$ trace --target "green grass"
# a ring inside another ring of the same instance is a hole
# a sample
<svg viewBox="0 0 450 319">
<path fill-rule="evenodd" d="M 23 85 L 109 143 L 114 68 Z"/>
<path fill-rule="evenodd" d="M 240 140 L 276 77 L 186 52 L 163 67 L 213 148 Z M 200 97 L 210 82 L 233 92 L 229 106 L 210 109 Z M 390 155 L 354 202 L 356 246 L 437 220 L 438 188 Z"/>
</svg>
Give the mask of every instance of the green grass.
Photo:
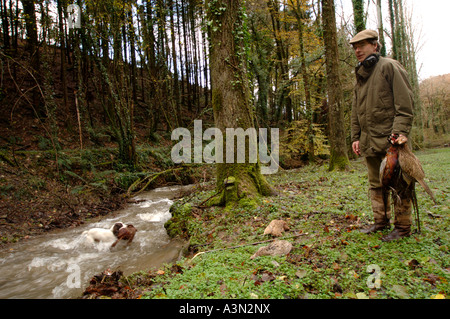
<svg viewBox="0 0 450 319">
<path fill-rule="evenodd" d="M 190 237 L 190 242 L 195 251 L 175 264 L 166 265 L 158 272 L 152 271 L 131 275 L 128 280 L 137 284 L 145 277 L 150 278 L 140 288 L 142 298 L 274 298 L 411 298 L 422 299 L 441 294 L 448 298 L 450 293 L 449 222 L 449 185 L 447 180 L 450 169 L 450 149 L 439 149 L 417 153 L 426 172 L 428 185 L 434 192 L 439 204 L 435 206 L 421 187 L 417 185 L 418 199 L 423 232 L 394 242 L 385 243 L 380 240 L 383 233 L 364 235 L 357 230 L 372 221 L 365 166 L 361 160 L 353 161 L 351 170 L 344 172 L 328 172 L 326 166 L 310 165 L 297 170 L 281 172 L 268 178 L 270 182 L 280 192 L 279 196 L 258 199 L 256 207 L 252 206 L 230 208 L 210 207 L 195 207 L 214 194 L 211 190 L 198 192 L 193 196 L 177 201 L 173 207 L 174 223 L 177 218 L 177 210 L 182 210 L 185 224 L 180 233 Z M 285 219 L 291 227 L 284 237 L 295 246 L 289 255 L 280 257 L 264 256 L 251 260 L 250 256 L 267 243 L 250 245 L 272 239 L 262 233 L 272 219 Z M 369 273 L 368 266 L 379 268 L 381 273 Z M 193 206 L 189 219 L 185 209 Z M 375 279 L 381 279 L 380 286 L 374 286 Z M 417 228 L 414 221 L 413 230 Z"/>
</svg>

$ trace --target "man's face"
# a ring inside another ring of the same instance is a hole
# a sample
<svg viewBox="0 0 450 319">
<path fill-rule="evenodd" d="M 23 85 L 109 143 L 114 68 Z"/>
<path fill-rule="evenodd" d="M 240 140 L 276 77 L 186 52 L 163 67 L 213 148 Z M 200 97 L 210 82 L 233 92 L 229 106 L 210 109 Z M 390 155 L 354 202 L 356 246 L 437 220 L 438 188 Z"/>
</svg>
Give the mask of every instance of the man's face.
<svg viewBox="0 0 450 319">
<path fill-rule="evenodd" d="M 377 44 L 372 44 L 369 42 L 365 40 L 361 41 L 353 44 L 353 48 L 355 52 L 356 57 L 359 62 L 363 62 L 369 55 L 376 53 Z"/>
</svg>

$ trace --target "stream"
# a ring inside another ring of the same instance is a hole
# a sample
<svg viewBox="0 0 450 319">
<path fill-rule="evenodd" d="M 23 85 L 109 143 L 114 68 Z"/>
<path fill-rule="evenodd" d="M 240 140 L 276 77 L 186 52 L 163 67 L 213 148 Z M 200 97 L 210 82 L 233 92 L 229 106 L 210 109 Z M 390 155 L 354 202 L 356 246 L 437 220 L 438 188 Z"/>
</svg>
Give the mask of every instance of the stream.
<svg viewBox="0 0 450 319">
<path fill-rule="evenodd" d="M 172 199 L 181 196 L 183 192 L 194 186 L 163 187 L 138 195 L 132 199 L 136 202 L 128 204 L 125 208 L 99 220 L 88 222 L 79 227 L 60 230 L 19 242 L 0 251 L 0 299 L 12 298 L 17 299 L 64 299 L 80 297 L 92 277 L 108 269 L 113 271 L 122 270 L 125 276 L 135 272 L 161 266 L 162 264 L 174 261 L 180 256 L 182 248 L 185 243 L 177 240 L 171 240 L 167 234 L 163 224 L 171 218 L 170 208 L 173 203 Z M 110 250 L 111 243 L 107 244 L 103 243 L 86 244 L 86 236 L 83 232 L 92 228 L 109 228 L 117 222 L 121 222 L 134 225 L 138 230 L 132 243 L 128 247 L 125 241 L 121 241 L 114 249 Z"/>
</svg>

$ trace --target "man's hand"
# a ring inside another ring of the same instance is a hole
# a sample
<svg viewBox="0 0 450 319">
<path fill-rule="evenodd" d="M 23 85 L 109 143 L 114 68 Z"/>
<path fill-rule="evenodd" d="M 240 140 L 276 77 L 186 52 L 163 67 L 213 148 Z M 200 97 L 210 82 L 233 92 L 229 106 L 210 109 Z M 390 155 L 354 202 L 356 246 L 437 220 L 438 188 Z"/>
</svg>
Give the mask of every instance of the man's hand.
<svg viewBox="0 0 450 319">
<path fill-rule="evenodd" d="M 389 138 L 392 144 L 398 144 L 399 140 L 403 141 L 401 142 L 404 143 L 409 139 L 407 137 L 401 134 L 391 134 Z"/>
<path fill-rule="evenodd" d="M 395 142 L 397 145 L 400 139 L 402 140 L 402 144 L 403 143 L 407 142 L 408 138 L 405 136 L 401 134 L 399 136 L 395 141 Z"/>
<path fill-rule="evenodd" d="M 354 143 L 353 141 L 352 148 L 354 153 L 359 156 L 361 155 L 360 148 L 360 143 L 359 141 L 355 141 Z"/>
</svg>

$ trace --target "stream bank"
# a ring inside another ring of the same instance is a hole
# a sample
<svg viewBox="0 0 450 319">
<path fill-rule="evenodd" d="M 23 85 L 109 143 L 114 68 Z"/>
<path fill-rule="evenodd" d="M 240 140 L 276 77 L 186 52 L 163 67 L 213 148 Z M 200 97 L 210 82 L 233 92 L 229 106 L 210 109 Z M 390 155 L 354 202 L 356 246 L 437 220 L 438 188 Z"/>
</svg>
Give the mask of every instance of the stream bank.
<svg viewBox="0 0 450 319">
<path fill-rule="evenodd" d="M 0 268 L 2 275 L 0 282 L 0 298 L 42 299 L 57 298 L 78 298 L 82 293 L 93 276 L 106 270 L 112 272 L 121 271 L 125 276 L 144 269 L 154 268 L 178 259 L 185 244 L 183 241 L 170 239 L 163 225 L 171 218 L 170 208 L 174 199 L 182 196 L 194 186 L 189 186 L 164 187 L 140 194 L 122 209 L 111 214 L 106 218 L 101 218 L 78 227 L 55 231 L 10 245 L 0 251 Z M 139 230 L 130 246 L 121 243 L 111 250 L 108 246 L 97 243 L 93 245 L 86 245 L 85 237 L 82 232 L 92 228 L 108 228 L 118 221 L 132 224 Z"/>
</svg>

